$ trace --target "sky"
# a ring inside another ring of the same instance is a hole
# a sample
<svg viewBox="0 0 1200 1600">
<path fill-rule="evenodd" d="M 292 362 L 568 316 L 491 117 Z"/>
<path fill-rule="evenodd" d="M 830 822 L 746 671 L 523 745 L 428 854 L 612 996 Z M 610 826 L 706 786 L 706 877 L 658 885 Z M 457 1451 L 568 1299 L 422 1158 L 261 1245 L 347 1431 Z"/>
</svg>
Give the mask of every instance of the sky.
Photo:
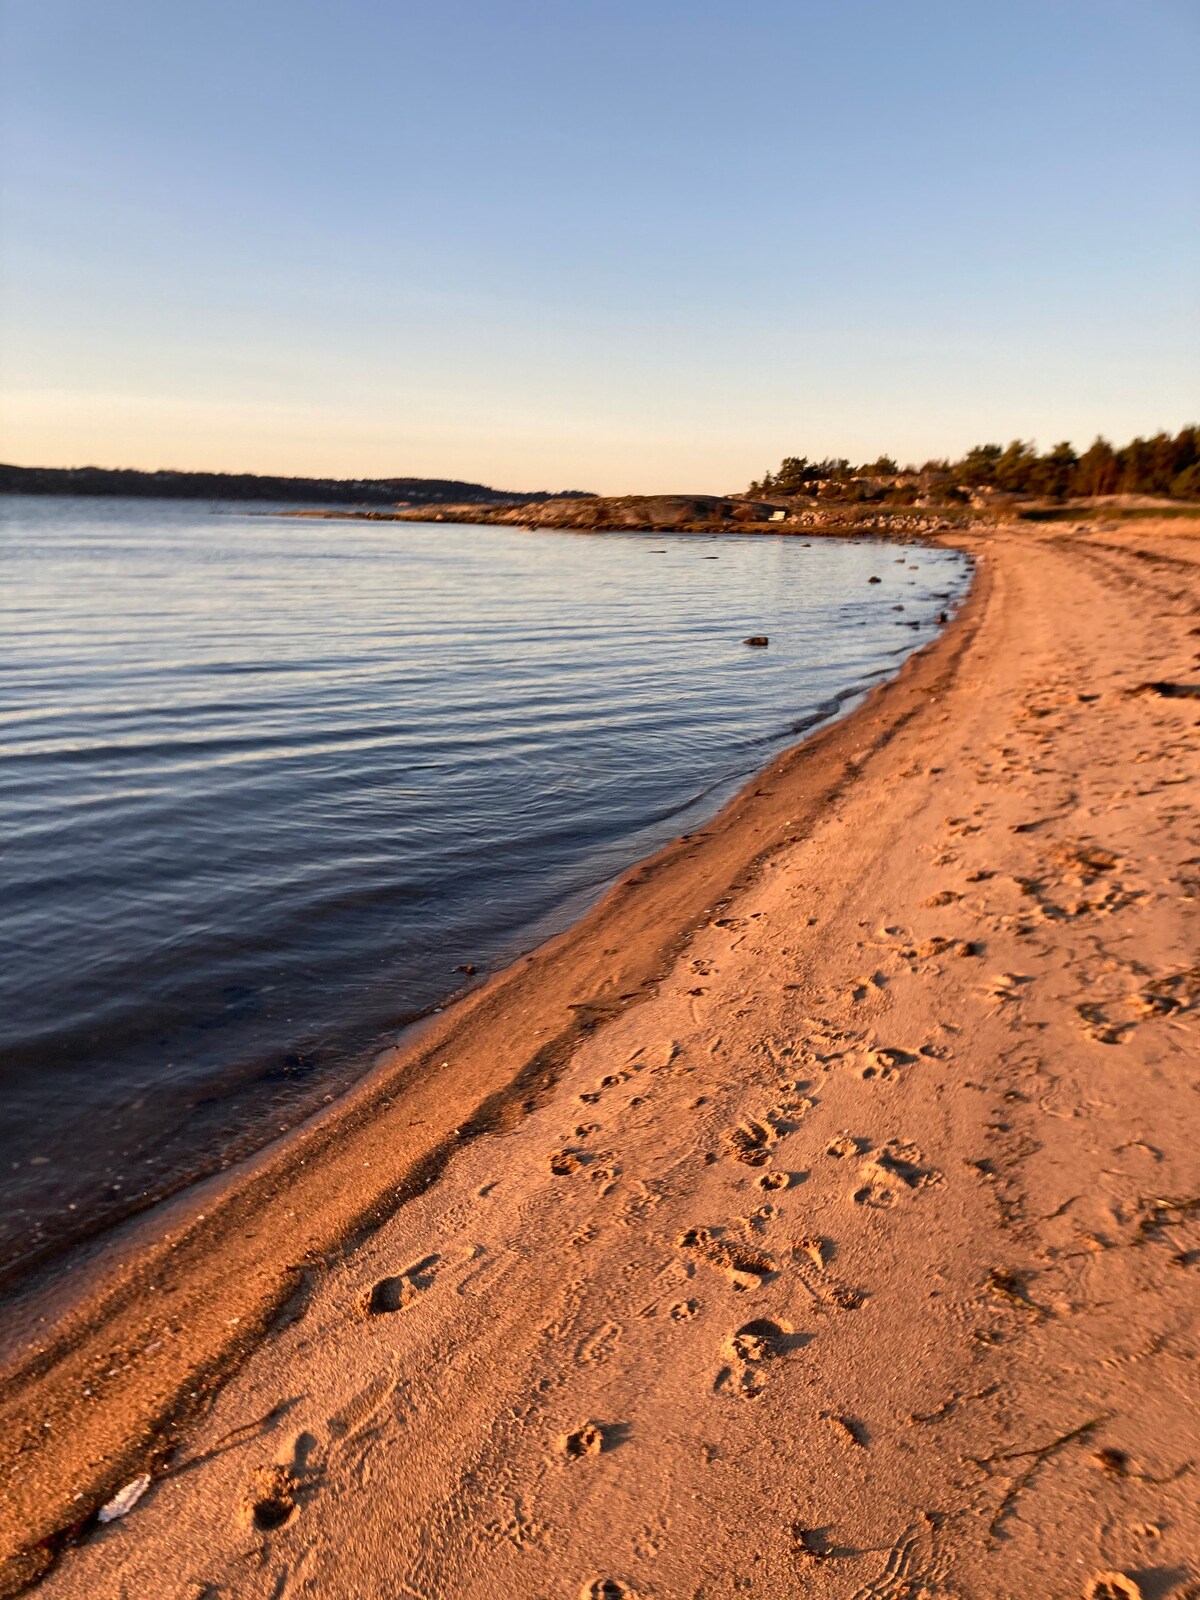
<svg viewBox="0 0 1200 1600">
<path fill-rule="evenodd" d="M 603 493 L 738 490 L 788 454 L 924 461 L 987 440 L 1125 438 L 1200 420 L 1200 0 L 436 0 L 0 0 L 0 459 L 21 464 L 184 468 L 316 475 L 457 477 L 517 490 L 580 488 Z"/>
</svg>

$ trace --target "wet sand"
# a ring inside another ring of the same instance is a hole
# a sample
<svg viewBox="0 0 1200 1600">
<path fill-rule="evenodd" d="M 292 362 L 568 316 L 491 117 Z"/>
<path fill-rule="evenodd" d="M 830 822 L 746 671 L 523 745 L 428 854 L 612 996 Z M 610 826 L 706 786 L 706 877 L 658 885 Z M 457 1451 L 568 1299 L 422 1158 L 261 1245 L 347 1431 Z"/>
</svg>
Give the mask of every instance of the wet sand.
<svg viewBox="0 0 1200 1600">
<path fill-rule="evenodd" d="M 984 532 L 959 541 L 981 558 L 975 590 L 956 623 L 852 716 L 779 760 L 707 829 L 642 864 L 579 925 L 435 1021 L 342 1103 L 282 1145 L 139 1222 L 58 1284 L 27 1295 L 8 1323 L 0 1439 L 7 1591 L 51 1566 L 40 1592 L 65 1596 L 723 1596 L 1080 1595 L 1100 1571 L 1121 1571 L 1150 1600 L 1200 1577 L 1194 1370 L 1200 1231 L 1196 1085 L 1197 699 L 1163 689 L 1197 683 L 1197 540 L 1140 524 L 1126 533 Z M 98 1528 L 87 1514 L 144 1471 L 155 1479 L 127 1513 Z"/>
</svg>

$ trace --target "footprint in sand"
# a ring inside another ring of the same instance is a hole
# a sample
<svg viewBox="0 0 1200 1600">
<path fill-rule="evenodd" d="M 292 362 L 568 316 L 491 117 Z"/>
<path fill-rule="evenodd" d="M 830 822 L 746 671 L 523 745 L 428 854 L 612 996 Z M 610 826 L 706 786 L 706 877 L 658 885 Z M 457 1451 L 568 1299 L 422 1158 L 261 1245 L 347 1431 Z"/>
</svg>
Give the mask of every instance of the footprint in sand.
<svg viewBox="0 0 1200 1600">
<path fill-rule="evenodd" d="M 777 1208 L 768 1202 L 748 1215 L 736 1219 L 736 1224 L 739 1228 L 759 1233 L 764 1233 L 779 1213 Z"/>
<path fill-rule="evenodd" d="M 859 1309 L 865 1304 L 868 1297 L 864 1292 L 840 1283 L 834 1283 L 829 1286 L 823 1298 L 828 1303 L 842 1310 L 850 1311 Z"/>
<path fill-rule="evenodd" d="M 605 1430 L 602 1424 L 589 1420 L 563 1438 L 561 1447 L 564 1454 L 573 1459 L 600 1454 L 605 1448 Z"/>
<path fill-rule="evenodd" d="M 629 1195 L 621 1208 L 619 1220 L 632 1225 L 642 1223 L 656 1210 L 661 1206 L 668 1192 L 666 1186 L 661 1180 L 636 1180 Z"/>
<path fill-rule="evenodd" d="M 1108 1571 L 1095 1574 L 1089 1579 L 1084 1590 L 1085 1600 L 1143 1600 L 1143 1592 L 1138 1583 L 1121 1572 Z"/>
<path fill-rule="evenodd" d="M 605 1153 L 600 1159 L 607 1163 L 595 1166 L 589 1174 L 592 1180 L 597 1186 L 602 1197 L 609 1195 L 615 1187 L 622 1173 L 621 1167 L 610 1159 L 611 1153 Z"/>
<path fill-rule="evenodd" d="M 730 1351 L 734 1359 L 747 1363 L 760 1363 L 771 1359 L 782 1352 L 787 1330 L 770 1319 L 755 1319 L 741 1326 L 729 1339 Z"/>
<path fill-rule="evenodd" d="M 723 1137 L 732 1158 L 746 1165 L 755 1166 L 765 1165 L 769 1157 L 771 1145 L 771 1130 L 762 1123 L 746 1118 L 734 1128 L 726 1130 Z"/>
<path fill-rule="evenodd" d="M 293 1521 L 299 1512 L 299 1499 L 306 1479 L 312 1475 L 310 1460 L 319 1443 L 315 1435 L 307 1431 L 301 1431 L 293 1436 L 283 1455 L 273 1464 L 256 1469 L 251 1492 L 243 1502 L 241 1509 L 242 1520 L 260 1532 L 273 1532 L 283 1528 Z"/>
<path fill-rule="evenodd" d="M 880 1081 L 889 1082 L 894 1081 L 900 1077 L 902 1069 L 914 1064 L 918 1058 L 914 1053 L 895 1047 L 879 1047 L 868 1052 L 859 1074 L 865 1081 L 877 1077 Z"/>
<path fill-rule="evenodd" d="M 818 1101 L 810 1095 L 802 1095 L 798 1097 L 790 1097 L 769 1108 L 765 1114 L 765 1119 L 775 1133 L 781 1135 L 794 1131 L 803 1117 L 817 1106 Z M 786 1091 L 791 1087 L 786 1083 L 779 1086 Z"/>
<path fill-rule="evenodd" d="M 677 1245 L 716 1270 L 723 1272 L 735 1290 L 745 1290 L 759 1286 L 773 1276 L 777 1270 L 776 1262 L 771 1256 L 753 1250 L 738 1242 L 715 1237 L 712 1231 L 703 1227 L 692 1227 L 678 1236 Z"/>
<path fill-rule="evenodd" d="M 861 976 L 855 979 L 850 990 L 850 999 L 857 1004 L 877 997 L 886 987 L 889 979 L 882 973 L 877 971 L 872 974 Z"/>
<path fill-rule="evenodd" d="M 813 1297 L 840 1310 L 858 1310 L 865 1302 L 867 1297 L 863 1292 L 828 1277 L 826 1268 L 836 1253 L 836 1245 L 832 1239 L 813 1235 L 800 1235 L 793 1239 L 791 1247 L 792 1258 L 805 1257 L 820 1276 L 814 1280 L 803 1263 L 798 1263 L 801 1279 Z"/>
<path fill-rule="evenodd" d="M 785 1171 L 772 1169 L 760 1175 L 756 1181 L 759 1188 L 768 1192 L 773 1192 L 786 1190 L 792 1182 L 792 1175 Z"/>
<path fill-rule="evenodd" d="M 366 1297 L 365 1310 L 368 1315 L 388 1314 L 398 1311 L 412 1304 L 422 1291 L 430 1287 L 435 1277 L 435 1269 L 440 1258 L 435 1254 L 424 1258 L 401 1274 L 383 1278 L 375 1283 Z"/>
<path fill-rule="evenodd" d="M 1087 1002 L 1075 1006 L 1076 1014 L 1085 1033 L 1097 1042 L 1108 1045 L 1117 1045 L 1124 1042 L 1125 1035 L 1131 1031 L 1134 1026 L 1132 1022 L 1117 1023 L 1110 1020 L 1103 1006 L 1094 1002 Z"/>
<path fill-rule="evenodd" d="M 764 1389 L 767 1379 L 766 1367 L 788 1351 L 809 1342 L 809 1336 L 793 1336 L 789 1328 L 765 1317 L 746 1322 L 729 1337 L 723 1351 L 728 1363 L 719 1370 L 713 1385 L 714 1394 L 727 1389 L 741 1398 L 756 1398 Z"/>
<path fill-rule="evenodd" d="M 256 1469 L 253 1490 L 243 1504 L 243 1519 L 259 1532 L 274 1532 L 287 1526 L 299 1513 L 298 1494 L 301 1488 L 301 1480 L 289 1466 L 277 1464 Z"/>
<path fill-rule="evenodd" d="M 1145 985 L 1143 989 L 1127 998 L 1126 1004 L 1143 1017 L 1186 1013 L 1195 1009 L 1200 1002 L 1200 965 L 1162 975 Z"/>
<path fill-rule="evenodd" d="M 606 1074 L 600 1081 L 596 1089 L 591 1091 L 581 1093 L 578 1098 L 582 1103 L 590 1105 L 598 1103 L 606 1090 L 617 1087 L 621 1084 L 630 1080 L 634 1073 L 625 1069 L 617 1072 Z"/>
<path fill-rule="evenodd" d="M 1013 1002 L 1020 998 L 1021 988 L 1033 981 L 1029 976 L 1009 973 L 1001 973 L 993 976 L 984 995 L 999 1004 Z"/>
<path fill-rule="evenodd" d="M 906 1190 L 922 1188 L 942 1182 L 942 1174 L 935 1169 L 923 1167 L 921 1153 L 913 1146 L 891 1141 L 875 1151 L 859 1167 L 860 1186 L 853 1195 L 854 1203 L 880 1209 L 894 1206 Z"/>
<path fill-rule="evenodd" d="M 1046 859 L 1061 868 L 1065 875 L 1083 883 L 1094 880 L 1098 875 L 1112 871 L 1119 865 L 1119 859 L 1114 853 L 1083 841 L 1066 841 L 1047 852 Z"/>
<path fill-rule="evenodd" d="M 823 1270 L 828 1256 L 832 1251 L 832 1246 L 827 1244 L 825 1240 L 818 1236 L 812 1235 L 800 1235 L 793 1241 L 793 1249 L 806 1255 L 816 1268 Z"/>
<path fill-rule="evenodd" d="M 788 1095 L 799 1095 L 804 1096 L 803 1109 L 811 1109 L 818 1103 L 804 1093 L 812 1086 L 811 1079 L 781 1078 L 778 1084 L 779 1092 Z"/>
<path fill-rule="evenodd" d="M 623 1327 L 615 1322 L 606 1322 L 582 1339 L 576 1349 L 576 1361 L 598 1364 L 605 1364 L 615 1352 L 621 1341 L 624 1333 Z"/>
<path fill-rule="evenodd" d="M 845 1159 L 859 1154 L 867 1148 L 867 1141 L 858 1138 L 847 1134 L 841 1134 L 828 1144 L 826 1148 L 826 1155 L 838 1159 Z"/>
</svg>

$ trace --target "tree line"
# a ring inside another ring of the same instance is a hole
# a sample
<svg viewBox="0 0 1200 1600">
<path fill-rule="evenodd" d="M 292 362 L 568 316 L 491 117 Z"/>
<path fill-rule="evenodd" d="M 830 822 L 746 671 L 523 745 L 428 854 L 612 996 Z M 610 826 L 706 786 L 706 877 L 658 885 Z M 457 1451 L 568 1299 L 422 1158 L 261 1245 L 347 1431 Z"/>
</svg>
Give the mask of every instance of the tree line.
<svg viewBox="0 0 1200 1600">
<path fill-rule="evenodd" d="M 919 497 L 966 501 L 981 491 L 1005 493 L 1023 498 L 1061 500 L 1119 494 L 1141 494 L 1185 499 L 1200 498 L 1200 427 L 1188 425 L 1173 436 L 1163 432 L 1116 447 L 1101 436 L 1080 455 L 1065 441 L 1040 454 L 1031 442 L 1017 440 L 1007 445 L 977 444 L 958 460 L 936 459 L 902 469 L 888 455 L 855 467 L 845 457 L 811 461 L 804 457 L 786 457 L 779 468 L 748 487 L 751 494 L 810 495 L 839 499 L 882 499 L 904 503 Z"/>
<path fill-rule="evenodd" d="M 313 478 L 185 471 L 145 471 L 130 469 L 24 467 L 0 463 L 0 493 L 274 501 L 326 504 L 481 504 L 540 501 L 556 497 L 581 497 L 586 492 L 574 490 L 525 493 L 506 492 L 471 482 L 417 478 L 359 479 Z"/>
</svg>

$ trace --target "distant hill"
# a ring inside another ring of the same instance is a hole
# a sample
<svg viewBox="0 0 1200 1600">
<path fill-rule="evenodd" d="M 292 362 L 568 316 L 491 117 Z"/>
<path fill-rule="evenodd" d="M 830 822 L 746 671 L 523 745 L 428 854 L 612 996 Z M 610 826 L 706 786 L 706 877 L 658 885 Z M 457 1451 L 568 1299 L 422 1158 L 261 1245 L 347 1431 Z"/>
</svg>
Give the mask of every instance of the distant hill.
<svg viewBox="0 0 1200 1600">
<path fill-rule="evenodd" d="M 484 485 L 458 481 L 417 478 L 360 479 L 311 478 L 180 471 L 145 472 L 129 469 L 23 467 L 0 464 L 0 492 L 37 494 L 243 500 L 300 501 L 308 503 L 435 504 L 448 502 L 480 505 L 590 497 L 583 491 L 504 492 Z"/>
</svg>

